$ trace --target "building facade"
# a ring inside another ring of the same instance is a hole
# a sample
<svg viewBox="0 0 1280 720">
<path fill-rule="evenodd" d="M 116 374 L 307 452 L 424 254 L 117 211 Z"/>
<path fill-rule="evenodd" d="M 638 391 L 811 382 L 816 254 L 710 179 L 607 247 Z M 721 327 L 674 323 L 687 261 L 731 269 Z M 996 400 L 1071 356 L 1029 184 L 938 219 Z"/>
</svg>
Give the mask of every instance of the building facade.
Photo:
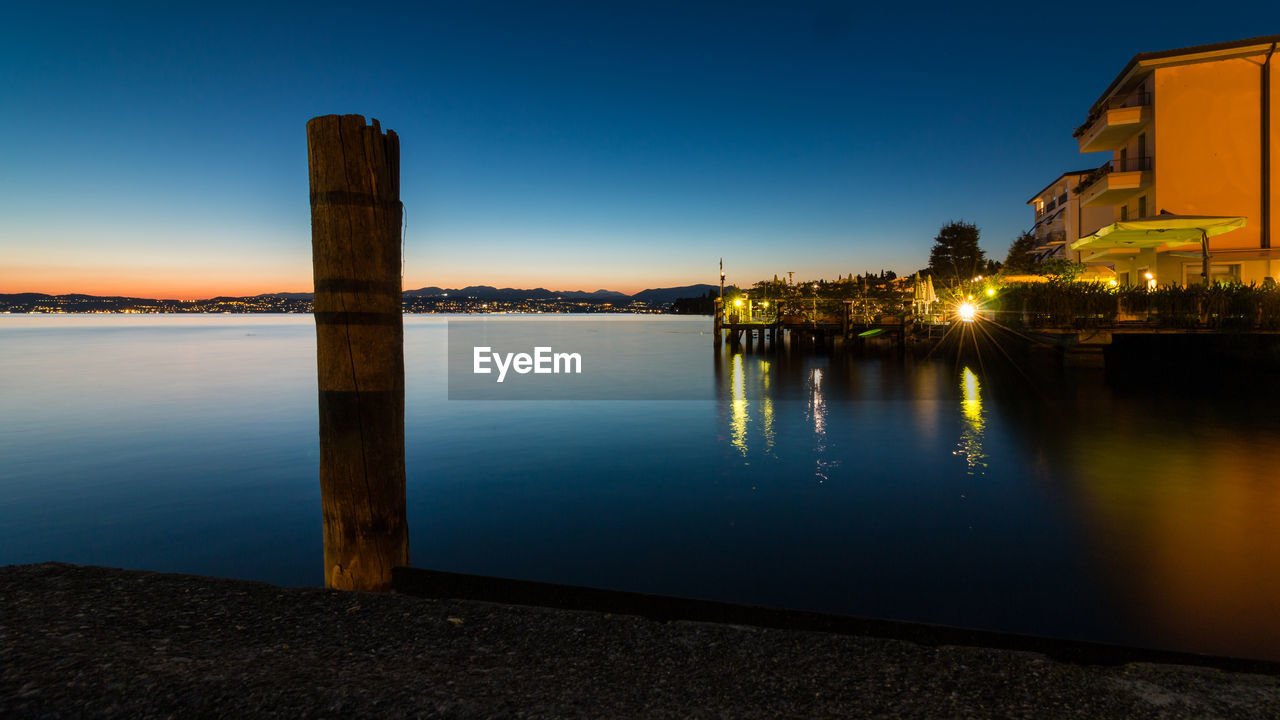
<svg viewBox="0 0 1280 720">
<path fill-rule="evenodd" d="M 1280 118 L 1273 101 L 1280 93 L 1280 72 L 1275 71 L 1278 35 L 1136 55 L 1102 93 L 1075 134 L 1081 152 L 1111 152 L 1111 160 L 1089 173 L 1065 175 L 1058 180 L 1072 182 L 1082 213 L 1102 212 L 1104 224 L 1153 217 L 1163 211 L 1179 215 L 1246 217 L 1247 226 L 1209 239 L 1212 280 L 1260 284 L 1280 274 L 1280 217 L 1280 177 L 1275 160 L 1280 141 Z M 1119 247 L 1088 252 L 1077 260 L 1095 268 L 1095 275 L 1113 271 L 1119 283 L 1190 284 L 1201 282 L 1202 255 L 1198 244 L 1139 249 Z M 1077 226 L 1083 236 L 1093 231 L 1092 220 Z"/>
<path fill-rule="evenodd" d="M 1080 254 L 1070 249 L 1070 243 L 1112 222 L 1110 208 L 1098 207 L 1082 207 L 1077 189 L 1082 179 L 1091 174 L 1093 169 L 1064 172 L 1027 202 L 1033 209 L 1036 220 L 1032 230 L 1036 237 L 1036 245 L 1032 252 L 1033 258 L 1038 261 L 1057 259 L 1080 262 Z M 1091 272 L 1098 273 L 1103 269 L 1095 265 Z"/>
</svg>

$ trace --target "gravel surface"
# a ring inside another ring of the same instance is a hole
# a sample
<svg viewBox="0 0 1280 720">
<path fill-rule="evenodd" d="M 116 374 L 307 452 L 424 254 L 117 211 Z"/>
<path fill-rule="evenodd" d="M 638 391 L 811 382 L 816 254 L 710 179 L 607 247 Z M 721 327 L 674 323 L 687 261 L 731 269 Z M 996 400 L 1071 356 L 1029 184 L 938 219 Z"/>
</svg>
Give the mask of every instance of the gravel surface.
<svg viewBox="0 0 1280 720">
<path fill-rule="evenodd" d="M 151 717 L 672 717 L 787 718 L 791 717 L 1280 718 L 1280 677 L 1187 666 L 1138 663 L 1105 667 L 1062 663 L 1031 652 L 952 646 L 932 647 L 891 639 L 686 622 L 657 622 L 633 616 L 275 586 L 260 583 L 59 564 L 0 567 L 0 718 Z"/>
</svg>

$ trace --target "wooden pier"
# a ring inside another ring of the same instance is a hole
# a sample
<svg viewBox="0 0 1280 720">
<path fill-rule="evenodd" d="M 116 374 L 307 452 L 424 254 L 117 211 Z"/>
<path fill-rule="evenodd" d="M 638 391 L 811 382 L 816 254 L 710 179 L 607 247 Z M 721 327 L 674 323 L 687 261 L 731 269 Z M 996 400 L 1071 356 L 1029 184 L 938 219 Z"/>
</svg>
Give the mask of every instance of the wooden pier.
<svg viewBox="0 0 1280 720">
<path fill-rule="evenodd" d="M 727 343 L 732 348 L 776 350 L 786 347 L 830 347 L 837 343 L 862 343 L 875 338 L 886 339 L 901 348 L 916 327 L 916 318 L 910 314 L 903 315 L 886 313 L 877 308 L 869 308 L 853 300 L 822 300 L 811 299 L 737 299 L 727 309 L 720 299 L 715 299 L 714 318 L 714 341 L 717 347 Z"/>
<path fill-rule="evenodd" d="M 973 302 L 965 318 L 962 304 L 933 300 L 923 303 L 918 295 L 835 297 L 818 297 L 818 285 L 784 289 L 784 297 L 750 297 L 745 293 L 724 294 L 723 281 L 721 298 L 714 300 L 714 345 L 719 348 L 727 344 L 732 351 L 774 351 L 820 352 L 839 347 L 852 350 L 871 344 L 929 352 L 983 352 L 986 346 L 999 353 L 1018 346 L 1036 354 L 1053 353 L 1067 366 L 1101 368 L 1116 364 L 1158 364 L 1152 354 L 1196 357 L 1225 366 L 1280 366 L 1280 332 L 1274 315 L 1255 298 L 1253 306 L 1211 306 L 1201 297 L 1198 311 L 1176 308 L 1166 317 L 1149 308 L 1132 312 L 1125 299 L 1117 295 L 1114 313 L 1095 303 L 1076 313 L 1041 308 L 1029 314 L 1025 300 L 1018 306 Z M 985 296 L 995 295 L 989 287 Z"/>
</svg>

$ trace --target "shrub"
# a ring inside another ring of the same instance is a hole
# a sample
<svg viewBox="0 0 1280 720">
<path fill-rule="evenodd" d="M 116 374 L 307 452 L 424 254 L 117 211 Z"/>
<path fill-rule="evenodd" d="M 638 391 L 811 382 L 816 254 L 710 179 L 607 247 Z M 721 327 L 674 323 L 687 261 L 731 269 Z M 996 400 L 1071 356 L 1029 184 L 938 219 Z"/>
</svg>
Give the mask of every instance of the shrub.
<svg viewBox="0 0 1280 720">
<path fill-rule="evenodd" d="M 1150 320 L 1164 327 L 1179 328 L 1205 328 L 1243 331 L 1252 329 L 1280 331 L 1280 289 L 1273 282 L 1262 286 L 1235 284 L 1194 285 L 1189 287 L 1169 286 L 1152 289 L 1141 287 L 1115 288 L 1101 284 L 1060 281 L 1052 281 L 1047 283 L 1019 283 L 1006 285 L 997 298 L 986 304 L 1002 323 L 1032 327 L 1091 327 L 1113 323 L 1121 306 L 1129 313 L 1147 316 Z"/>
</svg>

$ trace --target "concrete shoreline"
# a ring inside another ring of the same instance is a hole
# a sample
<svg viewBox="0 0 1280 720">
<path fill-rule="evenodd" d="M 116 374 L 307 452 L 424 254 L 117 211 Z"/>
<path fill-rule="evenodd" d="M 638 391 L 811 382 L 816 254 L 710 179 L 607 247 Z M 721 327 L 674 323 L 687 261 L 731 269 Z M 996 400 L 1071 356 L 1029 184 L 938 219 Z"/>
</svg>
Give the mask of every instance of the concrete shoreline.
<svg viewBox="0 0 1280 720">
<path fill-rule="evenodd" d="M 635 615 L 386 594 L 341 593 L 317 588 L 283 588 L 262 583 L 52 563 L 0 568 L 0 717 L 790 717 L 1269 718 L 1280 716 L 1280 675 L 1155 661 L 1097 665 L 1059 660 L 1025 649 L 919 642 L 882 636 L 679 620 L 661 621 Z"/>
</svg>

